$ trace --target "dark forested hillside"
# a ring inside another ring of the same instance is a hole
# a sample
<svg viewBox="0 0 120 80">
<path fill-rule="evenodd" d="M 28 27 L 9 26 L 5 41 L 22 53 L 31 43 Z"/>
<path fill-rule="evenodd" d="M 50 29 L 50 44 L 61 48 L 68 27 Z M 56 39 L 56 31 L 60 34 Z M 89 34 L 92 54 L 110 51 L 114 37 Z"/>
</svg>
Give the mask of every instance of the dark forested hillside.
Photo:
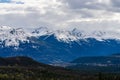
<svg viewBox="0 0 120 80">
<path fill-rule="evenodd" d="M 59 79 L 64 80 L 64 79 L 68 80 L 73 79 L 71 80 L 78 79 L 79 79 L 79 76 L 77 72 L 72 72 L 74 71 L 63 69 L 65 68 L 58 67 L 54 67 L 41 63 L 38 62 L 30 58 L 26 57 L 10 57 L 8 58 L 0 58 L 0 80 L 49 80 L 47 79 L 51 80 L 55 80 Z M 75 75 L 76 74 L 78 75 Z"/>
<path fill-rule="evenodd" d="M 115 54 L 108 56 L 100 56 L 86 57 L 81 57 L 76 59 L 71 62 L 72 65 L 68 66 L 68 68 L 72 69 L 85 71 L 94 72 L 103 72 L 116 73 L 120 73 L 120 54 L 118 53 L 116 54 Z"/>
<path fill-rule="evenodd" d="M 120 74 L 118 73 L 97 73 L 93 72 L 93 74 L 91 71 L 91 73 L 80 71 L 75 71 L 68 69 L 67 69 L 60 67 L 50 66 L 42 63 L 38 63 L 38 62 L 30 58 L 26 57 L 11 57 L 7 58 L 0 58 L 0 80 L 120 80 Z"/>
</svg>

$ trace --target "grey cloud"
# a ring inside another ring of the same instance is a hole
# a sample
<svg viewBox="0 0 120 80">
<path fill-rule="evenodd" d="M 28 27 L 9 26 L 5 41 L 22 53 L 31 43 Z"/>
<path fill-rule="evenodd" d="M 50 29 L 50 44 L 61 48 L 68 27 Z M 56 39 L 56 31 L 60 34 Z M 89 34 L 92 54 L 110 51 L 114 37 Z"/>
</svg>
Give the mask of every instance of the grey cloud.
<svg viewBox="0 0 120 80">
<path fill-rule="evenodd" d="M 113 12 L 120 12 L 120 0 L 109 0 L 110 3 L 105 4 L 105 0 L 102 1 L 102 3 L 96 2 L 99 0 L 65 0 L 66 4 L 67 2 L 70 8 L 76 10 L 74 9 L 79 9 L 79 10 L 83 9 L 87 8 L 85 9 L 94 10 L 104 10 L 110 12 L 108 11 Z"/>
<path fill-rule="evenodd" d="M 120 0 L 111 0 L 111 4 L 112 3 L 114 7 L 116 7 L 120 8 Z"/>
<path fill-rule="evenodd" d="M 96 16 L 95 13 L 95 11 L 102 10 L 108 11 L 107 10 L 112 8 L 109 8 L 109 6 L 102 3 L 98 3 L 97 0 L 65 0 L 64 2 L 68 4 L 68 8 L 75 13 L 80 14 L 82 18 L 91 18 L 95 16 Z"/>
<path fill-rule="evenodd" d="M 90 5 L 85 4 L 91 1 L 85 0 L 65 0 L 71 8 L 76 9 L 86 8 Z M 93 1 L 95 0 L 91 0 Z"/>
<path fill-rule="evenodd" d="M 98 0 L 65 0 L 66 3 L 69 3 L 67 4 L 71 7 L 69 8 L 77 9 L 81 9 L 85 8 L 90 9 L 104 9 L 102 8 L 106 6 L 104 4 L 96 3 L 94 3 Z"/>
</svg>

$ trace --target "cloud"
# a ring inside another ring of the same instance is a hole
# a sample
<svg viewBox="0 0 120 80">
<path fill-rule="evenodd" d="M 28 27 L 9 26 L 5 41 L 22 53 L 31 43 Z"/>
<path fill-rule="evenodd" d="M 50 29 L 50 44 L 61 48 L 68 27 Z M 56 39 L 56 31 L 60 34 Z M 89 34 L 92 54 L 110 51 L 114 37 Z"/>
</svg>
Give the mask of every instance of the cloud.
<svg viewBox="0 0 120 80">
<path fill-rule="evenodd" d="M 119 7 L 120 1 L 118 0 L 49 0 L 51 1 L 45 0 L 11 0 L 10 3 L 0 3 L 0 25 L 19 27 L 23 27 L 27 29 L 29 28 L 29 29 L 42 26 L 43 27 L 48 27 L 51 29 L 65 29 L 80 28 L 78 29 L 88 31 L 98 30 L 102 30 L 106 31 L 111 30 L 117 31 L 116 30 L 120 29 L 119 24 L 120 26 L 120 18 L 119 20 L 120 15 L 119 10 L 120 12 L 120 5 Z M 106 27 L 108 28 L 105 28 Z"/>
<path fill-rule="evenodd" d="M 114 7 L 116 7 L 120 8 L 120 1 L 118 0 L 111 0 L 112 3 Z"/>
<path fill-rule="evenodd" d="M 94 30 L 99 30 L 99 29 L 103 31 L 106 30 L 112 30 L 110 29 L 117 31 L 115 30 L 120 29 L 119 24 L 120 26 L 120 18 L 119 20 L 120 15 L 119 10 L 120 10 L 119 6 L 120 2 L 119 0 L 66 0 L 63 2 L 67 3 L 68 7 L 68 8 L 71 12 L 71 15 L 75 15 L 75 16 L 67 21 L 70 27 L 72 24 L 72 26 L 76 26 L 87 31 Z M 105 30 L 104 27 L 107 27 Z M 89 30 L 86 30 L 87 29 Z"/>
<path fill-rule="evenodd" d="M 58 1 L 54 0 L 49 1 L 41 0 L 21 0 L 23 1 L 19 0 L 12 0 L 11 3 L 0 3 L 1 7 L 0 5 L 0 25 L 9 25 L 20 27 L 18 26 L 27 27 L 32 27 L 30 28 L 37 26 L 54 26 L 58 24 L 54 24 L 60 22 L 58 21 L 64 19 L 60 16 L 65 14 L 62 8 L 64 7 L 62 3 Z M 20 2 L 23 4 L 18 4 L 18 2 Z"/>
</svg>

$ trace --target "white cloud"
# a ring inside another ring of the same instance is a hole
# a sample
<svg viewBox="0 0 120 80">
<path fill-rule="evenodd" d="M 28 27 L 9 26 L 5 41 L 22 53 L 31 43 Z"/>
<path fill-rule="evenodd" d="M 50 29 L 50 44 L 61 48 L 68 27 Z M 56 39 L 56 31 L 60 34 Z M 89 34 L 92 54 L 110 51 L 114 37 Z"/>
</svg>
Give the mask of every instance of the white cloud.
<svg viewBox="0 0 120 80">
<path fill-rule="evenodd" d="M 12 0 L 11 3 L 0 3 L 0 25 L 11 26 L 17 27 L 32 28 L 42 26 L 49 27 L 55 29 L 70 29 L 76 27 L 82 30 L 90 31 L 97 30 L 104 30 L 106 31 L 111 30 L 115 31 L 119 29 L 120 29 L 119 24 L 120 26 L 120 18 L 119 20 L 120 15 L 119 10 L 120 12 L 120 8 L 118 5 L 120 4 L 119 0 L 48 0 Z M 106 27 L 108 28 L 105 28 Z"/>
<path fill-rule="evenodd" d="M 62 3 L 55 0 L 48 1 L 42 0 L 21 0 L 23 1 L 17 0 L 12 0 L 12 2 L 10 3 L 0 3 L 1 7 L 0 5 L 0 25 L 6 25 L 22 27 L 28 27 L 43 26 L 54 26 L 55 24 L 55 20 L 56 22 L 61 18 L 60 16 L 65 14 L 62 10 L 63 7 L 62 6 L 63 4 Z M 23 4 L 18 4 L 16 3 L 20 2 Z"/>
</svg>

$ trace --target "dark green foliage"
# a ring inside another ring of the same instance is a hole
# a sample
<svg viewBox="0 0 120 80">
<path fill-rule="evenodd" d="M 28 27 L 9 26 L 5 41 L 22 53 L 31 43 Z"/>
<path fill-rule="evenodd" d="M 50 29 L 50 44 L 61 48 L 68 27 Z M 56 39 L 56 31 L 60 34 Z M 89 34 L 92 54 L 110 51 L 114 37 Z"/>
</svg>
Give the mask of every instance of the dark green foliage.
<svg viewBox="0 0 120 80">
<path fill-rule="evenodd" d="M 30 58 L 26 57 L 12 57 L 8 58 L 1 58 L 0 61 L 1 61 L 0 66 L 1 64 L 0 69 L 0 80 L 75 80 L 75 79 L 79 80 L 79 75 L 74 75 L 74 72 L 70 70 L 67 70 L 63 68 L 59 67 L 55 67 L 40 63 L 39 63 L 36 61 Z"/>
<path fill-rule="evenodd" d="M 7 65 L 12 66 L 30 66 L 28 67 L 33 66 L 35 67 L 36 65 L 36 67 L 39 66 L 45 66 L 45 65 L 36 61 L 31 58 L 22 56 L 17 56 L 19 57 L 12 57 L 4 58 L 0 58 L 0 66 L 9 66 Z"/>
<path fill-rule="evenodd" d="M 70 74 L 69 72 L 71 71 L 66 71 L 61 69 L 60 71 L 60 68 L 57 72 L 57 70 L 49 69 L 33 68 L 23 67 L 0 67 L 0 80 L 73 80 L 78 79 L 79 80 L 79 76 L 72 75 L 72 73 Z"/>
<path fill-rule="evenodd" d="M 59 67 L 55 67 L 43 64 L 33 60 L 33 59 L 26 57 L 13 57 L 11 58 L 5 58 L 7 59 L 1 58 L 0 61 L 3 63 L 0 63 L 1 64 L 0 69 L 0 80 L 120 80 L 120 73 L 101 73 L 101 72 L 99 73 L 90 71 L 90 72 L 85 71 L 85 72 L 81 70 L 79 71 L 74 71 L 72 70 Z"/>
<path fill-rule="evenodd" d="M 13 67 L 7 66 L 9 67 L 0 67 L 0 80 L 120 80 L 120 74 L 118 73 L 110 73 L 112 74 L 108 73 L 91 73 L 81 72 L 81 73 L 74 71 L 64 69 L 60 68 L 55 69 L 55 70 L 52 68 L 43 69 L 39 68 L 21 67 Z"/>
</svg>

